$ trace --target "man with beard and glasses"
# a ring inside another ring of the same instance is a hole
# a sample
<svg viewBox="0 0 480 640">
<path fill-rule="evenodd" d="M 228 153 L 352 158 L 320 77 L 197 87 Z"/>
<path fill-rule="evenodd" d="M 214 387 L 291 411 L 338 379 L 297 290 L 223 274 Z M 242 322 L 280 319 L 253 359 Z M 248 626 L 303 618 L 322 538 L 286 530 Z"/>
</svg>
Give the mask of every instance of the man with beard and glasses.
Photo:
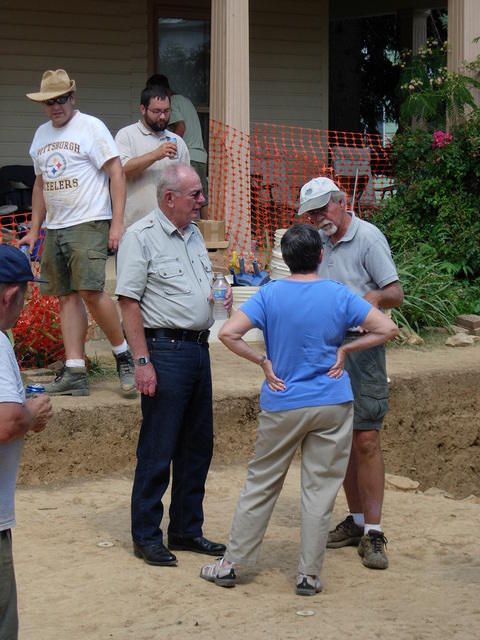
<svg viewBox="0 0 480 640">
<path fill-rule="evenodd" d="M 175 133 L 183 138 L 186 144 L 190 155 L 190 163 L 201 179 L 203 192 L 207 201 L 200 210 L 200 218 L 208 220 L 208 201 L 207 160 L 208 158 L 203 139 L 201 123 L 196 108 L 190 99 L 183 95 L 177 93 L 171 89 L 168 79 L 164 74 L 154 74 L 147 79 L 146 87 L 159 86 L 164 87 L 170 100 L 171 106 L 171 114 L 169 119 L 168 128 Z"/>
<path fill-rule="evenodd" d="M 388 561 L 385 551 L 386 539 L 382 532 L 381 517 L 384 489 L 384 465 L 380 443 L 380 431 L 388 406 L 388 387 L 384 346 L 380 345 L 363 351 L 356 351 L 348 354 L 345 365 L 351 381 L 354 398 L 353 439 L 351 453 L 344 484 L 350 514 L 329 533 L 327 547 L 357 546 L 364 566 L 374 569 L 387 569 Z M 307 214 L 319 231 L 323 244 L 324 253 L 318 272 L 319 278 L 338 281 L 382 311 L 399 306 L 403 300 L 403 292 L 386 238 L 376 226 L 359 218 L 346 208 L 346 195 L 328 177 L 316 177 L 301 188 L 299 215 Z M 359 339 L 363 330 L 356 326 L 348 329 L 346 336 L 346 344 Z"/>
<path fill-rule="evenodd" d="M 127 196 L 124 221 L 127 227 L 157 208 L 157 188 L 162 169 L 173 160 L 189 164 L 190 158 L 187 146 L 181 137 L 166 129 L 169 121 L 171 110 L 170 100 L 164 87 L 156 86 L 148 86 L 141 92 L 140 107 L 142 118 L 136 123 L 120 129 L 115 139 L 120 152 L 120 157 L 127 180 Z"/>
</svg>

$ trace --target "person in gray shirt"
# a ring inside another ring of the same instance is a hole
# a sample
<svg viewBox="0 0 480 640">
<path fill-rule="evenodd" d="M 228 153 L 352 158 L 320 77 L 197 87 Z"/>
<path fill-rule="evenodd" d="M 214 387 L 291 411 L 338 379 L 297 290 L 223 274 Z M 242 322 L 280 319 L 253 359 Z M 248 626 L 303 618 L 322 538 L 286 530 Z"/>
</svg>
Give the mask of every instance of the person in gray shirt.
<svg viewBox="0 0 480 640">
<path fill-rule="evenodd" d="M 225 545 L 209 541 L 202 534 L 205 483 L 213 451 L 212 389 L 208 340 L 210 327 L 213 323 L 212 268 L 202 236 L 194 222 L 204 201 L 200 179 L 194 169 L 185 164 L 173 162 L 162 170 L 158 188 L 158 207 L 129 227 L 120 243 L 117 262 L 117 293 L 127 336 L 131 345 L 135 361 L 135 383 L 142 396 L 142 421 L 137 451 L 137 463 L 132 494 L 132 533 L 135 555 L 149 564 L 165 566 L 178 564 L 172 550 L 186 550 L 220 557 L 225 550 Z M 160 526 L 163 516 L 162 499 L 170 481 L 170 468 L 172 468 L 172 485 L 167 549 Z M 231 308 L 232 294 L 228 286 L 225 306 Z"/>
<path fill-rule="evenodd" d="M 354 413 L 352 450 L 344 484 L 350 514 L 329 535 L 327 547 L 336 548 L 350 545 L 357 546 L 364 566 L 374 569 L 387 569 L 388 563 L 385 548 L 387 541 L 382 531 L 381 518 L 384 490 L 384 464 L 380 444 L 380 431 L 388 406 L 388 386 L 384 345 L 348 355 L 345 367 L 350 376 L 354 397 Z M 383 311 L 398 306 L 403 302 L 403 293 L 387 240 L 377 227 L 355 216 L 354 212 L 346 210 L 346 195 L 327 177 L 317 177 L 305 184 L 301 189 L 299 215 L 307 214 L 319 230 L 324 244 L 324 252 L 318 273 L 321 278 L 339 281 Z M 347 340 L 356 340 L 362 330 L 358 327 L 351 327 L 347 334 Z"/>
<path fill-rule="evenodd" d="M 0 243 L 0 639 L 5 640 L 16 640 L 18 636 L 18 620 L 16 586 L 13 563 L 11 530 L 15 524 L 14 498 L 17 474 L 23 446 L 24 436 L 29 432 L 42 432 L 52 415 L 51 399 L 45 393 L 32 398 L 26 399 L 19 368 L 6 331 L 15 325 L 23 309 L 28 281 L 39 281 L 34 278 L 29 261 L 17 247 Z"/>
</svg>

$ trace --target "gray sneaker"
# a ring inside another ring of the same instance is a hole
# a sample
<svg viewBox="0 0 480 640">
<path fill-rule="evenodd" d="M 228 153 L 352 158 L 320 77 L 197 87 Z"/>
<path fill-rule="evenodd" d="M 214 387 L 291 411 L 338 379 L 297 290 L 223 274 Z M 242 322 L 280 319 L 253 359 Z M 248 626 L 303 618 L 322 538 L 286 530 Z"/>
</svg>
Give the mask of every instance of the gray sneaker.
<svg viewBox="0 0 480 640">
<path fill-rule="evenodd" d="M 86 367 L 70 367 L 64 366 L 59 375 L 55 378 L 54 382 L 45 385 L 45 390 L 48 394 L 53 396 L 58 395 L 85 396 L 89 396 L 88 377 Z"/>
<path fill-rule="evenodd" d="M 322 591 L 323 586 L 318 576 L 314 575 L 309 575 L 298 573 L 296 581 L 296 594 L 303 596 L 312 596 Z"/>
<path fill-rule="evenodd" d="M 346 546 L 357 546 L 360 542 L 364 533 L 364 528 L 355 524 L 353 516 L 349 515 L 346 519 L 338 524 L 335 529 L 329 532 L 326 548 L 340 548 Z"/>
<path fill-rule="evenodd" d="M 388 559 L 385 552 L 385 548 L 387 544 L 387 540 L 382 532 L 374 530 L 369 530 L 367 534 L 363 536 L 358 547 L 358 552 L 364 565 L 365 566 L 372 569 L 386 569 L 388 566 Z"/>
<path fill-rule="evenodd" d="M 119 377 L 122 394 L 127 397 L 135 397 L 137 393 L 134 376 L 134 372 L 135 368 L 133 358 L 131 352 L 128 350 L 118 355 L 114 355 L 117 367 L 117 372 Z"/>
</svg>

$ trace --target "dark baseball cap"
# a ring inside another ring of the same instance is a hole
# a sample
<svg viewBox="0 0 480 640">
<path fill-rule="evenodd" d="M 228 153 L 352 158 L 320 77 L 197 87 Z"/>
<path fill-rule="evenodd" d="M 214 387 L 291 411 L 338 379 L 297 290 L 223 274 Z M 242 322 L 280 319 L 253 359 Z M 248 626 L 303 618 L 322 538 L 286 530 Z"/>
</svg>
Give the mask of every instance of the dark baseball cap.
<svg viewBox="0 0 480 640">
<path fill-rule="evenodd" d="M 28 257 L 20 250 L 16 246 L 1 243 L 0 246 L 0 283 L 22 283 L 31 281 L 44 283 L 48 281 L 34 277 Z"/>
</svg>

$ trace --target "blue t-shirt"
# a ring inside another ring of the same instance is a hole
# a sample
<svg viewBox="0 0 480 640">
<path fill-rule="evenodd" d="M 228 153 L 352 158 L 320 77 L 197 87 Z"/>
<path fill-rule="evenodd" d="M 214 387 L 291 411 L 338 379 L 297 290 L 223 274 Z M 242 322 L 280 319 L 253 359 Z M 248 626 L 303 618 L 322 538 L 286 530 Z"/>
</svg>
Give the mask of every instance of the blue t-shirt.
<svg viewBox="0 0 480 640">
<path fill-rule="evenodd" d="M 336 361 L 336 351 L 343 341 L 348 327 L 362 325 L 372 305 L 340 283 L 328 280 L 300 281 L 284 279 L 271 282 L 261 287 L 258 292 L 243 304 L 240 309 L 246 314 L 254 326 L 262 330 L 268 358 L 272 361 L 274 373 L 286 383 L 285 391 L 272 392 L 264 380 L 260 396 L 260 408 L 268 412 L 273 412 L 311 406 L 318 406 L 342 403 L 353 400 L 349 377 L 346 370 L 339 379 L 329 378 L 326 373 Z"/>
</svg>

